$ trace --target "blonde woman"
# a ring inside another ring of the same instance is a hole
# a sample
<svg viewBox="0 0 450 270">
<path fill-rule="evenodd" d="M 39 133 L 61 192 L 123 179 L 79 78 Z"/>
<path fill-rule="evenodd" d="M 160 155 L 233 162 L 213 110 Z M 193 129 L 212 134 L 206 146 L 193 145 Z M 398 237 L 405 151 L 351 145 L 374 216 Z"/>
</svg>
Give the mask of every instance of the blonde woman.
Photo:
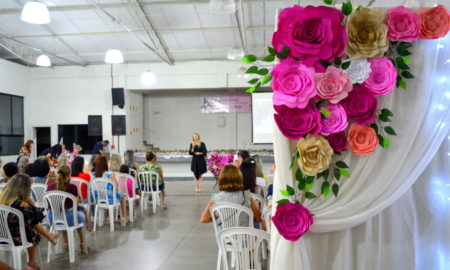
<svg viewBox="0 0 450 270">
<path fill-rule="evenodd" d="M 57 162 L 58 160 L 58 166 L 66 165 L 69 166 L 69 160 L 68 155 L 64 154 L 63 154 L 59 156 Z"/>
<path fill-rule="evenodd" d="M 21 156 L 18 161 L 17 165 L 18 167 L 19 173 L 25 173 L 26 168 L 31 162 L 30 163 L 30 158 L 27 156 Z"/>
<path fill-rule="evenodd" d="M 252 158 L 256 161 L 256 165 L 255 169 L 256 173 L 256 176 L 263 179 L 265 183 L 269 183 L 270 182 L 269 178 L 265 175 L 264 176 L 263 169 L 263 164 L 264 166 L 262 159 L 257 155 L 253 155 Z"/>
<path fill-rule="evenodd" d="M 58 235 L 48 232 L 40 223 L 44 218 L 43 209 L 35 207 L 34 203 L 30 197 L 31 189 L 31 180 L 29 176 L 25 174 L 19 173 L 12 177 L 8 184 L 0 196 L 0 204 L 6 205 L 16 209 L 23 213 L 25 224 L 25 232 L 27 241 L 33 244 L 33 246 L 27 249 L 28 255 L 28 265 L 33 269 L 38 269 L 40 268 L 36 261 L 37 244 L 39 244 L 41 235 L 48 239 L 51 243 L 56 244 Z M 8 225 L 15 245 L 21 245 L 21 240 L 18 217 L 14 215 L 8 215 Z"/>
<path fill-rule="evenodd" d="M 126 164 L 127 165 L 129 169 L 133 169 L 137 171 L 139 171 L 139 165 L 136 161 L 135 163 L 134 155 L 134 151 L 132 150 L 127 150 L 124 155 L 124 164 Z"/>
<path fill-rule="evenodd" d="M 200 136 L 197 132 L 192 135 L 192 142 L 189 147 L 189 154 L 193 156 L 191 163 L 191 170 L 194 174 L 195 193 L 202 192 L 202 187 L 201 189 L 203 178 L 203 174 L 207 172 L 207 168 L 206 161 L 207 152 L 206 145 L 200 141 Z"/>
<path fill-rule="evenodd" d="M 122 164 L 121 155 L 117 153 L 113 153 L 115 154 L 112 154 L 109 163 L 110 163 L 109 167 L 110 171 L 114 172 L 118 172 L 120 171 L 120 167 Z"/>
</svg>

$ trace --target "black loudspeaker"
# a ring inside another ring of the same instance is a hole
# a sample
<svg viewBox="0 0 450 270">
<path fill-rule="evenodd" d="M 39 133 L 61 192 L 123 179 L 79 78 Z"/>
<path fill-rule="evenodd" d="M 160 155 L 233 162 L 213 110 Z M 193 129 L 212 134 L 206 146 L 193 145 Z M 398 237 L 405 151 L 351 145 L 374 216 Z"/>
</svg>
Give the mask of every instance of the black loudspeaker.
<svg viewBox="0 0 450 270">
<path fill-rule="evenodd" d="M 120 135 L 126 135 L 126 122 L 125 115 L 113 115 L 111 116 L 112 130 L 112 134 L 113 136 Z"/>
<path fill-rule="evenodd" d="M 88 118 L 88 136 L 101 136 L 103 135 L 102 128 L 102 115 L 89 115 Z"/>
<path fill-rule="evenodd" d="M 121 108 L 123 108 L 125 104 L 124 93 L 124 88 L 112 88 L 112 105 L 117 105 Z"/>
</svg>

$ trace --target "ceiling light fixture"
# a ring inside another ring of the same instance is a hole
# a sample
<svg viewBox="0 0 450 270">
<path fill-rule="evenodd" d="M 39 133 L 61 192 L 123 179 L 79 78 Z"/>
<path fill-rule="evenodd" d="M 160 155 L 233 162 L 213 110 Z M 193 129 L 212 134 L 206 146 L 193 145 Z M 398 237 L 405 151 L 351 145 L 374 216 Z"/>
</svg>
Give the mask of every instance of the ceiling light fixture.
<svg viewBox="0 0 450 270">
<path fill-rule="evenodd" d="M 123 55 L 121 51 L 116 49 L 110 49 L 106 52 L 105 57 L 105 62 L 109 64 L 116 64 L 123 63 L 124 61 Z"/>
<path fill-rule="evenodd" d="M 40 2 L 34 1 L 29 1 L 31 2 L 27 2 L 23 8 L 21 15 L 21 20 L 28 23 L 33 24 L 47 24 L 51 22 L 51 21 L 48 9 L 46 5 Z"/>
<path fill-rule="evenodd" d="M 148 71 L 143 72 L 141 76 L 141 82 L 145 84 L 146 85 L 151 85 L 155 83 L 156 81 L 156 75 L 152 72 L 150 70 L 146 70 Z"/>
<path fill-rule="evenodd" d="M 234 48 L 230 48 L 227 53 L 227 59 L 232 60 L 240 60 L 243 56 L 244 58 L 244 52 L 242 48 L 238 47 L 232 47 Z"/>
<path fill-rule="evenodd" d="M 40 54 L 36 60 L 36 65 L 39 66 L 46 67 L 50 67 L 51 65 L 51 61 L 49 57 L 47 55 L 43 54 L 41 56 Z"/>
<path fill-rule="evenodd" d="M 232 14 L 236 12 L 236 5 L 235 0 L 210 0 L 209 3 L 209 10 L 211 13 L 223 15 L 228 14 Z"/>
</svg>

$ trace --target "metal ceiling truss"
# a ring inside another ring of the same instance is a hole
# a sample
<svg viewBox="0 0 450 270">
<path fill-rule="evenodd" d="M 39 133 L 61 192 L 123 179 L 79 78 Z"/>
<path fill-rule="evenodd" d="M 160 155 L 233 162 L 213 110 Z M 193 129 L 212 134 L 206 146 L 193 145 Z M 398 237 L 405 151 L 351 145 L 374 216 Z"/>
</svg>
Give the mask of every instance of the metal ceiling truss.
<svg viewBox="0 0 450 270">
<path fill-rule="evenodd" d="M 243 0 L 238 0 L 238 8 L 236 12 L 235 11 L 235 16 L 239 31 L 239 34 L 241 46 L 244 52 L 244 54 L 248 54 L 247 47 L 246 35 L 245 22 L 244 15 Z"/>
</svg>

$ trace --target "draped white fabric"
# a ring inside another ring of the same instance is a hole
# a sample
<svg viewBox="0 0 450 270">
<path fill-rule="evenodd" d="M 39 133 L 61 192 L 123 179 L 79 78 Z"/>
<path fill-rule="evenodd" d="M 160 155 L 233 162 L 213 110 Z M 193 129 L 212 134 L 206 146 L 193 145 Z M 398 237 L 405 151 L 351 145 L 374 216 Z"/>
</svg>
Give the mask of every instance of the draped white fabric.
<svg viewBox="0 0 450 270">
<path fill-rule="evenodd" d="M 423 172 L 435 155 L 449 130 L 450 124 L 450 38 L 430 41 L 418 41 L 414 43 L 412 62 L 412 72 L 417 78 L 408 81 L 408 91 L 397 89 L 388 96 L 380 100 L 380 108 L 386 107 L 391 109 L 394 114 L 392 125 L 399 135 L 391 139 L 391 148 L 387 150 L 378 148 L 375 154 L 365 157 L 359 157 L 348 153 L 338 157 L 350 165 L 351 178 L 343 181 L 338 197 L 331 196 L 304 202 L 314 215 L 314 222 L 311 232 L 295 243 L 285 240 L 274 230 L 272 237 L 271 269 L 413 269 L 415 264 L 420 264 L 421 253 L 415 245 L 419 240 L 411 241 L 412 236 L 417 237 L 415 233 L 408 234 L 403 228 L 390 227 L 384 223 L 384 217 L 390 214 L 394 222 L 401 222 L 402 216 L 410 214 L 407 204 L 398 207 L 399 214 L 392 215 L 394 210 L 387 210 L 366 224 L 366 230 L 361 232 L 360 226 L 352 230 L 350 228 L 367 221 L 394 203 L 402 196 L 409 198 L 406 194 Z M 275 128 L 274 150 L 277 169 L 274 182 L 274 201 L 281 199 L 279 189 L 285 189 L 286 184 L 295 186 L 290 169 L 290 152 L 289 141 Z M 357 265 L 372 256 L 373 252 L 380 251 L 380 259 L 385 253 L 379 249 L 409 255 L 390 257 L 401 264 L 400 268 L 383 267 L 384 259 L 371 263 L 369 259 L 364 265 Z M 404 236 L 397 249 L 389 244 L 390 236 Z M 364 251 L 368 253 L 360 253 L 359 246 L 373 245 Z M 377 238 L 382 238 L 386 246 L 378 245 Z M 326 250 L 340 251 L 327 254 Z M 360 241 L 358 246 L 352 239 Z M 320 185 L 316 184 L 316 194 Z M 412 200 L 409 205 L 415 205 Z"/>
</svg>

